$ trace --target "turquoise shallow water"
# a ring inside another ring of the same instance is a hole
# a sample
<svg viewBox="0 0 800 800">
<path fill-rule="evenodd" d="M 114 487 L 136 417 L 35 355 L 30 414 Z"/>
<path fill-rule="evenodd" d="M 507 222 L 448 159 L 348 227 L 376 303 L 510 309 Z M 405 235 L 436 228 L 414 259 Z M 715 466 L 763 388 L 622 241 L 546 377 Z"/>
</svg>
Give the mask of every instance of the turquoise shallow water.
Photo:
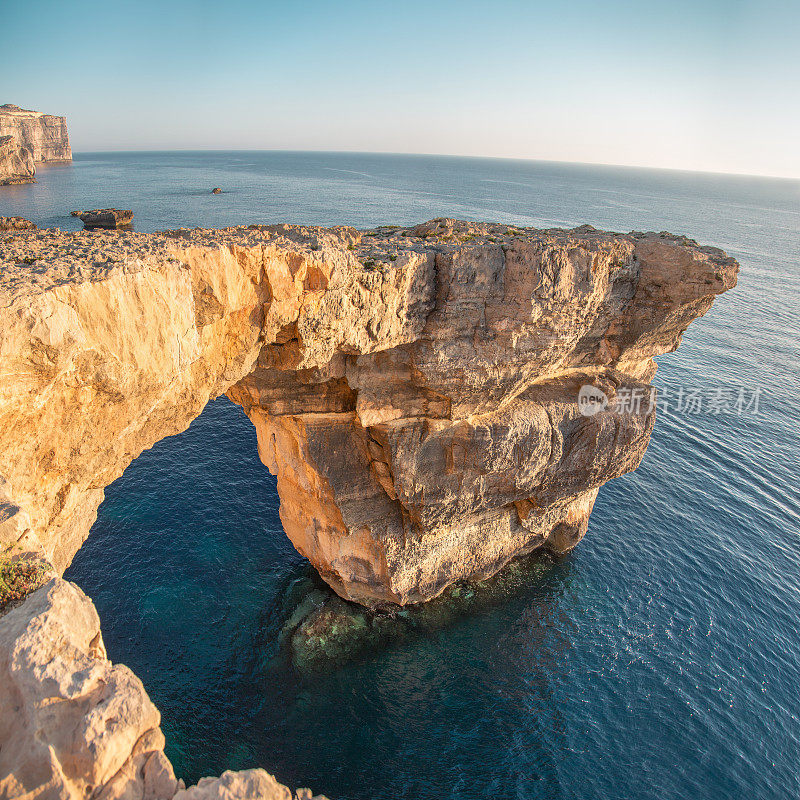
<svg viewBox="0 0 800 800">
<path fill-rule="evenodd" d="M 313 573 L 280 531 L 274 480 L 257 459 L 254 431 L 239 409 L 223 398 L 211 403 L 187 431 L 145 452 L 109 490 L 91 535 L 67 574 L 96 600 L 110 657 L 134 668 L 163 714 L 168 754 L 187 782 L 225 769 L 263 765 L 290 785 L 310 785 L 334 798 L 788 798 L 800 795 L 800 637 L 800 527 L 798 387 L 800 374 L 800 182 L 526 162 L 344 154 L 231 153 L 80 154 L 72 166 L 43 169 L 35 186 L 11 188 L 0 193 L 0 214 L 21 214 L 41 224 L 77 229 L 71 209 L 112 205 L 134 208 L 137 229 L 284 221 L 330 224 L 409 223 L 440 215 L 538 225 L 592 224 L 618 230 L 667 229 L 724 247 L 742 262 L 740 284 L 691 327 L 679 352 L 662 358 L 656 381 L 668 399 L 694 388 L 707 405 L 717 389 L 732 402 L 741 388 L 749 402 L 760 388 L 759 412 L 662 412 L 642 467 L 602 488 L 586 538 L 570 557 L 526 571 L 505 587 L 503 601 L 485 604 L 430 633 L 366 651 L 342 666 L 307 675 L 294 668 L 281 641 L 281 629 L 313 582 Z"/>
</svg>

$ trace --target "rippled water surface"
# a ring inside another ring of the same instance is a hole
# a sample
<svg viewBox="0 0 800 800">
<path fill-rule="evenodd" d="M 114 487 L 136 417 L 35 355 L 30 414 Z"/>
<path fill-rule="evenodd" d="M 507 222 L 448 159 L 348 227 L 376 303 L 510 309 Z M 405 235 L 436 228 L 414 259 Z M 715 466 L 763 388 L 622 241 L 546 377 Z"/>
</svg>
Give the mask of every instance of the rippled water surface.
<svg viewBox="0 0 800 800">
<path fill-rule="evenodd" d="M 162 712 L 168 754 L 186 781 L 227 769 L 263 765 L 289 785 L 308 785 L 340 800 L 376 798 L 796 798 L 800 793 L 800 533 L 798 388 L 800 376 L 800 182 L 512 161 L 313 153 L 157 153 L 79 155 L 71 166 L 41 169 L 38 185 L 1 190 L 0 214 L 21 214 L 41 224 L 77 229 L 69 210 L 110 205 L 134 209 L 137 229 L 284 221 L 330 224 L 410 223 L 441 215 L 549 226 L 588 223 L 609 229 L 672 230 L 725 248 L 743 264 L 738 288 L 718 300 L 710 313 L 691 327 L 679 352 L 662 358 L 657 380 L 668 400 L 695 389 L 706 402 L 718 389 L 727 400 L 761 389 L 758 411 L 662 412 L 640 470 L 602 488 L 587 536 L 573 555 L 557 563 L 542 562 L 503 583 L 502 598 L 478 605 L 428 632 L 370 649 L 341 666 L 305 674 L 292 666 L 281 632 L 314 583 L 312 571 L 281 533 L 274 480 L 257 459 L 254 432 L 241 411 L 223 398 L 211 403 L 187 431 L 145 452 L 111 488 L 89 539 L 67 574 L 95 599 L 110 657 L 133 668 Z"/>
</svg>

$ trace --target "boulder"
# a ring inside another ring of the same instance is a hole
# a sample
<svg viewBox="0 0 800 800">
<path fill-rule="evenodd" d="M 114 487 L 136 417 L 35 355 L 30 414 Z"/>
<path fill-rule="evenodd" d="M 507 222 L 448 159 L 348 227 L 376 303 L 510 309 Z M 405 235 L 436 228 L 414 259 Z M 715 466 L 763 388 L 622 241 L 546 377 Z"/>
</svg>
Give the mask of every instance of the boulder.
<svg viewBox="0 0 800 800">
<path fill-rule="evenodd" d="M 202 778 L 196 785 L 178 791 L 173 800 L 328 800 L 323 796 L 314 794 L 308 789 L 298 789 L 295 794 L 263 769 L 257 768 L 240 771 L 226 771 L 218 778 Z"/>
</svg>

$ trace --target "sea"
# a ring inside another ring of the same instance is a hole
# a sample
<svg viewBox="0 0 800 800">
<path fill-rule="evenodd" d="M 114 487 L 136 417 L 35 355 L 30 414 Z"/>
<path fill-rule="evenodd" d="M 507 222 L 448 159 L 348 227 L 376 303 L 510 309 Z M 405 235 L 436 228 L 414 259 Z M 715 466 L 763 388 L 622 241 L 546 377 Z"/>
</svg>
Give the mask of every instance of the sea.
<svg viewBox="0 0 800 800">
<path fill-rule="evenodd" d="M 602 487 L 586 537 L 572 554 L 558 561 L 535 556 L 491 589 L 474 588 L 476 601 L 439 614 L 437 622 L 308 669 L 293 658 L 291 630 L 322 584 L 281 531 L 275 480 L 257 458 L 255 432 L 241 410 L 223 397 L 212 401 L 187 430 L 144 452 L 108 490 L 90 536 L 65 575 L 94 598 L 110 659 L 132 667 L 161 711 L 167 754 L 186 784 L 226 770 L 262 766 L 291 787 L 309 786 L 335 800 L 474 800 L 489 798 L 604 800 L 795 799 L 800 795 L 800 228 L 800 181 L 531 161 L 318 152 L 152 152 L 144 153 L 77 153 L 72 164 L 40 167 L 37 184 L 0 189 L 0 212 L 71 231 L 81 227 L 70 211 L 112 206 L 135 210 L 135 230 L 282 222 L 334 225 L 410 224 L 441 216 L 546 227 L 590 224 L 603 229 L 669 231 L 722 247 L 742 263 L 739 284 L 690 327 L 679 350 L 658 359 L 659 414 L 649 449 L 639 469 Z"/>
</svg>

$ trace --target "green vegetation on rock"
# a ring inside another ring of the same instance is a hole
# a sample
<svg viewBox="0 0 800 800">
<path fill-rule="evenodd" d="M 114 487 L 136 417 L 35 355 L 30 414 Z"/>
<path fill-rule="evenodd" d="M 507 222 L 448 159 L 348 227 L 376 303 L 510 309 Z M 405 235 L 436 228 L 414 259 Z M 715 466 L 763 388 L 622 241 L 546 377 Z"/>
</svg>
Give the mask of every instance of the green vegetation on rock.
<svg viewBox="0 0 800 800">
<path fill-rule="evenodd" d="M 0 611 L 4 611 L 10 603 L 21 600 L 41 586 L 51 569 L 47 563 L 38 559 L 21 558 L 15 561 L 4 555 L 0 561 Z"/>
</svg>

